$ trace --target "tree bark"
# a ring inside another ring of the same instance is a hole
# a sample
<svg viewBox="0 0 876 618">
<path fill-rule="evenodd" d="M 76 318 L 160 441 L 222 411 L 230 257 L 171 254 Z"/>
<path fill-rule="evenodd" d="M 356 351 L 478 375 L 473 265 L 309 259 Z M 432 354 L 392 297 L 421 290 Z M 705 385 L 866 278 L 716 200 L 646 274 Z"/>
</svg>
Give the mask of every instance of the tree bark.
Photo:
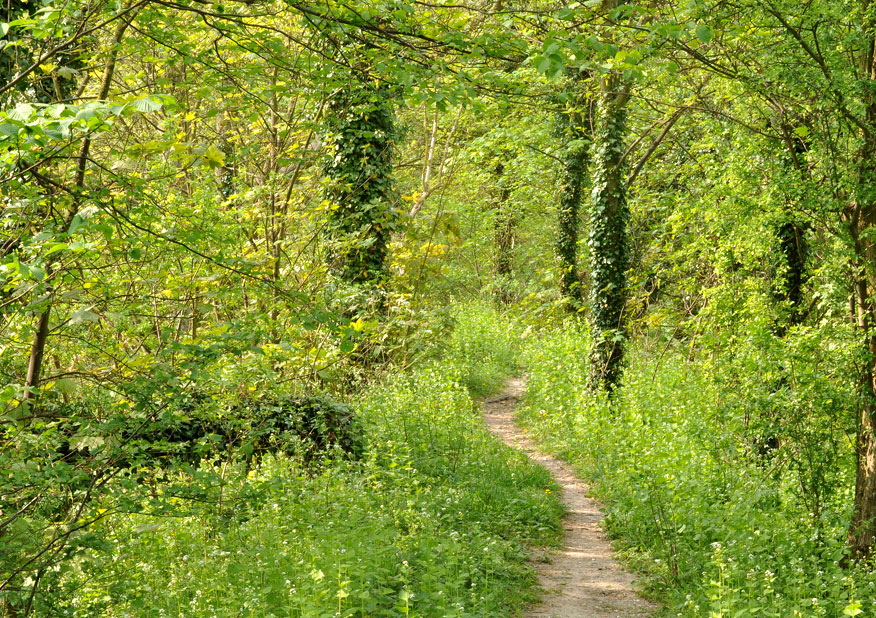
<svg viewBox="0 0 876 618">
<path fill-rule="evenodd" d="M 848 534 L 848 547 L 853 558 L 866 558 L 871 554 L 876 534 L 876 388 L 873 383 L 876 372 L 876 336 L 873 331 L 874 322 L 872 293 L 874 289 L 873 272 L 873 242 L 861 238 L 861 232 L 872 227 L 872 223 L 857 206 L 851 217 L 850 230 L 854 242 L 855 258 L 855 295 L 857 314 L 857 327 L 860 333 L 866 361 L 858 379 L 861 399 L 856 440 L 856 479 L 853 515 Z"/>
<path fill-rule="evenodd" d="M 580 308 L 582 297 L 581 281 L 578 271 L 578 254 L 577 250 L 580 222 L 580 208 L 583 190 L 587 183 L 588 168 L 590 160 L 590 136 L 585 124 L 588 120 L 579 108 L 571 111 L 564 110 L 558 114 L 557 122 L 559 136 L 565 139 L 564 150 L 561 156 L 562 166 L 558 209 L 556 249 L 560 264 L 559 288 L 568 310 L 575 311 Z M 575 103 L 576 107 L 584 103 L 579 97 Z"/>
<path fill-rule="evenodd" d="M 876 247 L 872 235 L 876 222 L 876 96 L 871 88 L 864 90 L 865 118 L 858 158 L 857 194 L 849 209 L 848 226 L 854 249 L 855 289 L 857 312 L 857 325 L 866 362 L 859 379 L 861 400 L 856 441 L 856 480 L 854 510 L 847 541 L 851 556 L 856 559 L 870 557 L 876 537 L 876 384 L 876 338 L 873 294 L 876 289 Z M 876 39 L 871 38 L 868 48 L 862 55 L 860 65 L 862 77 L 872 85 L 876 80 Z M 865 14 L 869 14 L 869 0 L 864 0 Z M 868 32 L 874 24 L 868 22 Z"/>
<path fill-rule="evenodd" d="M 627 298 L 627 282 L 626 273 L 629 263 L 629 246 L 627 234 L 628 213 L 623 168 L 624 143 L 626 136 L 626 115 L 625 106 L 629 99 L 628 88 L 615 73 L 604 78 L 599 105 L 599 126 L 597 131 L 589 237 L 591 253 L 591 279 L 590 302 L 593 343 L 591 353 L 591 387 L 612 392 L 620 382 L 626 335 L 624 314 Z"/>
<path fill-rule="evenodd" d="M 38 385 L 41 372 L 44 353 L 49 334 L 49 330 L 51 307 L 51 302 L 39 317 L 33 339 L 25 384 L 26 388 L 23 397 L 24 401 L 35 399 L 36 395 L 35 389 Z"/>
<path fill-rule="evenodd" d="M 498 285 L 496 291 L 496 299 L 503 304 L 509 304 L 513 296 L 510 286 L 513 269 L 513 252 L 516 222 L 509 201 L 511 190 L 503 183 L 504 167 L 501 163 L 495 167 L 496 182 L 498 189 L 495 206 L 495 214 L 494 235 L 496 247 L 496 254 L 495 269 L 498 280 Z"/>
</svg>

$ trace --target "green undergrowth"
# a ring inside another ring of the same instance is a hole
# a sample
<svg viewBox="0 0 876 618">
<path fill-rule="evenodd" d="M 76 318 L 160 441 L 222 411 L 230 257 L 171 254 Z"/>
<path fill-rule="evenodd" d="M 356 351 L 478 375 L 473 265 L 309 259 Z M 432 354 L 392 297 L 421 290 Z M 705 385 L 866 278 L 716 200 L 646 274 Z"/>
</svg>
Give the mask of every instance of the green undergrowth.
<svg viewBox="0 0 876 618">
<path fill-rule="evenodd" d="M 518 370 L 523 342 L 523 338 L 518 335 L 519 327 L 515 318 L 508 314 L 500 314 L 494 311 L 489 304 L 482 303 L 468 303 L 456 309 L 454 317 L 455 327 L 444 356 L 445 362 L 459 370 L 461 383 L 466 386 L 473 396 L 480 397 L 487 395 L 499 389 L 507 377 Z"/>
<path fill-rule="evenodd" d="M 180 502 L 178 511 L 162 514 L 132 514 L 110 518 L 107 546 L 78 560 L 68 579 L 68 597 L 43 612 L 70 616 L 215 618 L 236 617 L 492 617 L 513 614 L 533 597 L 535 579 L 526 562 L 529 546 L 557 543 L 562 509 L 548 473 L 488 434 L 467 384 L 478 394 L 495 387 L 513 365 L 512 347 L 495 348 L 489 339 L 499 327 L 486 321 L 484 310 L 461 313 L 445 357 L 401 374 L 389 375 L 352 404 L 360 414 L 368 441 L 367 454 L 361 462 L 330 461 L 314 472 L 284 456 L 268 457 L 251 472 L 213 462 L 227 482 L 205 503 Z"/>
<path fill-rule="evenodd" d="M 876 575 L 868 564 L 842 569 L 845 537 L 854 482 L 853 434 L 842 410 L 855 409 L 839 378 L 820 371 L 817 350 L 825 346 L 800 339 L 799 358 L 782 357 L 793 381 L 772 380 L 762 364 L 759 373 L 732 373 L 689 358 L 689 350 L 662 349 L 652 353 L 633 352 L 623 385 L 613 403 L 590 393 L 586 385 L 589 342 L 585 327 L 569 326 L 545 332 L 529 345 L 524 356 L 530 373 L 527 395 L 519 416 L 545 447 L 574 463 L 579 473 L 593 483 L 593 492 L 607 504 L 606 527 L 632 567 L 646 575 L 647 592 L 664 603 L 665 615 L 718 618 L 876 615 Z M 763 435 L 777 435 L 781 439 L 771 448 Z"/>
</svg>

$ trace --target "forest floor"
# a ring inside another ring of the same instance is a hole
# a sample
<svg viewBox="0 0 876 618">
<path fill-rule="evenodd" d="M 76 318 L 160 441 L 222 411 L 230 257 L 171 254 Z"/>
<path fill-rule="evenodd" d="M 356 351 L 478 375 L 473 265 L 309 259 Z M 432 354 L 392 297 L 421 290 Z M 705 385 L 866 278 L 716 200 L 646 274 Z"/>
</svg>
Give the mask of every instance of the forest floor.
<svg viewBox="0 0 876 618">
<path fill-rule="evenodd" d="M 485 400 L 483 406 L 484 419 L 489 429 L 507 444 L 524 452 L 534 461 L 549 470 L 562 489 L 562 500 L 567 510 L 563 521 L 564 529 L 563 546 L 532 562 L 545 593 L 542 602 L 525 613 L 528 618 L 571 618 L 642 617 L 652 614 L 656 608 L 636 594 L 633 588 L 633 576 L 619 565 L 613 556 L 613 550 L 601 526 L 603 516 L 598 503 L 589 497 L 587 485 L 577 478 L 569 465 L 539 451 L 536 447 L 514 423 L 513 413 L 526 388 L 524 378 L 513 378 L 506 383 L 502 392 Z"/>
</svg>

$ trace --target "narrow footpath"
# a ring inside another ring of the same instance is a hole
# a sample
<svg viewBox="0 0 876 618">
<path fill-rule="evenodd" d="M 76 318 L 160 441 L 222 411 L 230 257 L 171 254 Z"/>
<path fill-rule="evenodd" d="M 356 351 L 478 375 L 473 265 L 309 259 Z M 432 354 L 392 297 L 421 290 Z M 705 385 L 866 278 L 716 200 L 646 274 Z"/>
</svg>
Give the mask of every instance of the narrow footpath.
<svg viewBox="0 0 876 618">
<path fill-rule="evenodd" d="M 542 603 L 532 608 L 524 615 L 528 618 L 592 618 L 643 617 L 651 615 L 655 609 L 653 605 L 637 596 L 633 589 L 633 576 L 614 561 L 612 548 L 601 527 L 603 515 L 597 503 L 587 496 L 588 487 L 575 476 L 570 466 L 537 450 L 535 446 L 513 422 L 513 412 L 525 390 L 525 380 L 515 377 L 507 382 L 502 393 L 486 400 L 483 405 L 484 416 L 487 426 L 507 444 L 524 452 L 534 461 L 548 469 L 562 489 L 562 500 L 568 512 L 563 521 L 565 532 L 562 548 L 548 555 L 548 562 L 533 562 L 541 586 L 545 591 Z"/>
</svg>

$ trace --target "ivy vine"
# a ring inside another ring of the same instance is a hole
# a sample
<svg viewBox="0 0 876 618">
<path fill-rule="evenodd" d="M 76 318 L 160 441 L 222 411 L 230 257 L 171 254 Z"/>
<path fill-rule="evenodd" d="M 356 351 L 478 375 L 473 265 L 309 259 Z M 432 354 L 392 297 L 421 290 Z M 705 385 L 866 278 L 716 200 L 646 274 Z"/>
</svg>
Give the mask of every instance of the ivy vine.
<svg viewBox="0 0 876 618">
<path fill-rule="evenodd" d="M 589 236 L 591 280 L 590 302 L 593 344 L 591 355 L 591 385 L 611 392 L 618 383 L 621 374 L 626 336 L 624 314 L 627 292 L 627 271 L 629 264 L 629 244 L 627 234 L 629 215 L 625 192 L 623 169 L 624 141 L 626 129 L 626 112 L 617 95 L 609 91 L 602 94 L 599 101 L 599 125 L 597 130 Z"/>
<path fill-rule="evenodd" d="M 560 292 L 567 301 L 569 308 L 574 310 L 580 307 L 582 296 L 577 260 L 577 249 L 579 233 L 580 207 L 583 190 L 588 181 L 588 169 L 590 161 L 591 137 L 585 125 L 587 120 L 581 109 L 583 101 L 575 99 L 566 108 L 557 113 L 554 134 L 564 142 L 560 156 L 561 164 L 556 243 L 555 247 L 560 264 Z"/>
<path fill-rule="evenodd" d="M 394 148 L 398 135 L 388 89 L 365 86 L 358 92 L 342 92 L 335 96 L 331 104 L 327 138 L 329 155 L 322 168 L 326 180 L 325 198 L 328 204 L 328 232 L 333 241 L 329 263 L 334 273 L 349 284 L 380 284 L 387 279 L 388 245 L 392 232 L 398 225 L 397 210 L 392 206 L 394 187 L 392 169 Z"/>
</svg>

